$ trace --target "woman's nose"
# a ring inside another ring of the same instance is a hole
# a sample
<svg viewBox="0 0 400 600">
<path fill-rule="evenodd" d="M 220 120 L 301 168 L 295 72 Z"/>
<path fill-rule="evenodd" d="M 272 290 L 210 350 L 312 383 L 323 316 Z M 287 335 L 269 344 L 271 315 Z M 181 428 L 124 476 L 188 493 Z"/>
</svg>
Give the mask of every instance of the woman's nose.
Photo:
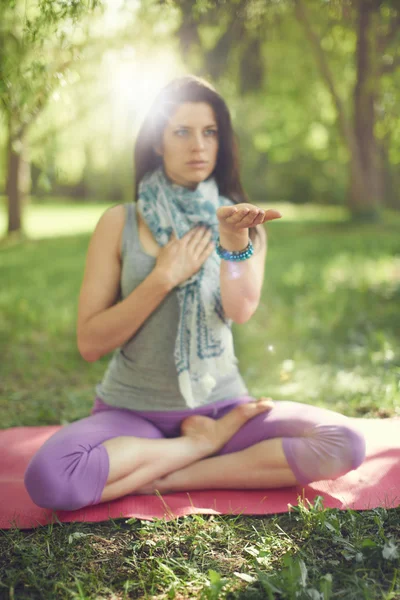
<svg viewBox="0 0 400 600">
<path fill-rule="evenodd" d="M 193 149 L 200 150 L 202 150 L 204 147 L 204 140 L 202 132 L 197 134 L 195 133 L 192 140 L 192 145 Z"/>
</svg>

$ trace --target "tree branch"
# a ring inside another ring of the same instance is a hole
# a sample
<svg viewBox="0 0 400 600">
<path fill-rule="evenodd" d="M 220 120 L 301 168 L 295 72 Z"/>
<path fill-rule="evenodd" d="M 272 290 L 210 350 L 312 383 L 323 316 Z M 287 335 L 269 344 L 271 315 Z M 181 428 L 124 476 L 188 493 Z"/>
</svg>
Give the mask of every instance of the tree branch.
<svg viewBox="0 0 400 600">
<path fill-rule="evenodd" d="M 331 93 L 337 111 L 341 133 L 350 148 L 353 144 L 353 138 L 350 124 L 346 115 L 345 108 L 343 103 L 337 92 L 332 72 L 330 68 L 326 57 L 321 45 L 321 41 L 311 26 L 310 19 L 305 4 L 303 0 L 294 0 L 295 4 L 295 9 L 296 15 L 299 21 L 303 26 L 307 37 L 310 43 L 322 77 Z"/>
<path fill-rule="evenodd" d="M 54 90 L 52 89 L 46 89 L 46 92 L 39 95 L 36 101 L 33 105 L 30 112 L 29 118 L 27 118 L 17 131 L 17 138 L 23 130 L 29 128 L 37 118 L 45 106 L 50 96 Z M 58 73 L 63 73 L 74 61 L 73 57 L 68 60 L 63 62 L 53 69 L 53 74 Z"/>
<path fill-rule="evenodd" d="M 36 147 L 47 142 L 48 138 L 56 135 L 66 129 L 71 125 L 78 123 L 84 117 L 92 112 L 93 112 L 93 105 L 95 104 L 97 108 L 105 103 L 109 97 L 109 93 L 100 95 L 93 100 L 91 99 L 88 106 L 83 107 L 73 118 L 62 123 L 58 126 L 48 130 L 43 133 L 39 136 L 30 140 L 30 147 Z"/>
</svg>

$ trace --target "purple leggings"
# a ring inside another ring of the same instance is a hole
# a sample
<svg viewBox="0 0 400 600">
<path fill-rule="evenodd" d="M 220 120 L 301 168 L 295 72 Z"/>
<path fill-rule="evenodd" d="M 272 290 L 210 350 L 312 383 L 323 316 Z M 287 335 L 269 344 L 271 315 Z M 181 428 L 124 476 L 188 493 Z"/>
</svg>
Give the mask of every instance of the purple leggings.
<svg viewBox="0 0 400 600">
<path fill-rule="evenodd" d="M 57 510 L 73 510 L 99 503 L 108 477 L 109 463 L 108 454 L 102 443 L 111 438 L 119 436 L 132 436 L 155 439 L 176 437 L 180 435 L 180 424 L 185 417 L 196 413 L 218 419 L 238 405 L 255 399 L 247 396 L 243 396 L 192 409 L 177 411 L 136 411 L 115 408 L 96 399 L 92 415 L 63 427 L 46 441 L 32 458 L 25 473 L 25 486 L 33 502 L 42 507 Z M 326 409 L 290 401 L 276 401 L 271 411 L 252 418 L 237 432 L 217 454 L 221 455 L 239 451 L 259 442 L 273 438 L 283 438 L 283 449 L 288 463 L 298 482 L 304 484 L 324 479 L 334 479 L 358 467 L 365 459 L 365 441 L 363 436 L 355 427 L 351 419 Z"/>
</svg>

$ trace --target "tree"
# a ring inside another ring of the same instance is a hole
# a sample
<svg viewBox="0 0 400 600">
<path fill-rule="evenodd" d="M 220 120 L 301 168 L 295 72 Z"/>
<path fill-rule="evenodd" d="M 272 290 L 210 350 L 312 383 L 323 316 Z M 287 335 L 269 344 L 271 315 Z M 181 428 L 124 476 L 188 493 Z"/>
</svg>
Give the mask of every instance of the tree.
<svg viewBox="0 0 400 600">
<path fill-rule="evenodd" d="M 79 23 L 85 15 L 93 13 L 101 5 L 100 0 L 30 0 L 24 1 L 11 0 L 0 3 L 0 111 L 5 121 L 7 133 L 6 162 L 6 192 L 8 203 L 8 233 L 21 231 L 21 219 L 23 195 L 26 190 L 26 137 L 29 128 L 43 109 L 51 95 L 64 79 L 69 68 L 76 59 L 85 43 L 86 35 L 83 27 L 79 28 Z"/>
<path fill-rule="evenodd" d="M 296 17 L 303 26 L 311 47 L 321 75 L 330 92 L 337 111 L 340 132 L 349 152 L 350 170 L 350 180 L 348 198 L 348 205 L 353 216 L 362 219 L 376 218 L 379 212 L 383 195 L 382 149 L 376 136 L 377 113 L 380 101 L 383 76 L 394 72 L 400 65 L 400 54 L 396 54 L 396 45 L 400 40 L 400 9 L 393 3 L 382 0 L 349 0 L 338 5 L 331 0 L 325 4 L 338 13 L 341 20 L 353 26 L 356 34 L 355 63 L 355 83 L 352 96 L 353 105 L 350 114 L 346 109 L 346 105 L 340 95 L 322 43 L 322 36 L 318 35 L 312 21 L 308 6 L 311 0 L 295 0 Z"/>
</svg>

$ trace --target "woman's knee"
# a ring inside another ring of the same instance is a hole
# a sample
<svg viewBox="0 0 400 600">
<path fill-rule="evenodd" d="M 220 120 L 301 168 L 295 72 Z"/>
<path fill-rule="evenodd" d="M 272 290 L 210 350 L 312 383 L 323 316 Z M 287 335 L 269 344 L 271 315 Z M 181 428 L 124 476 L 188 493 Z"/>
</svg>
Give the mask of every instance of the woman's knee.
<svg viewBox="0 0 400 600">
<path fill-rule="evenodd" d="M 62 482 L 58 481 L 59 477 L 53 461 L 49 460 L 50 458 L 42 447 L 31 459 L 25 472 L 24 479 L 25 487 L 30 497 L 35 504 L 43 508 L 48 508 L 57 509 L 64 487 Z"/>
<path fill-rule="evenodd" d="M 335 479 L 359 467 L 365 459 L 366 448 L 365 439 L 361 432 L 349 424 L 337 424 L 339 425 L 326 426 L 316 438 L 321 443 L 321 468 L 326 479 Z"/>
<path fill-rule="evenodd" d="M 349 423 L 329 425 L 321 424 L 313 427 L 307 436 L 296 438 L 285 438 L 284 443 L 284 448 L 288 461 L 300 483 L 307 484 L 316 481 L 327 479 L 333 480 L 359 467 L 365 459 L 366 449 L 365 439 L 362 433 Z"/>
<path fill-rule="evenodd" d="M 98 502 L 107 477 L 108 459 L 105 449 L 101 446 L 93 448 L 88 444 L 80 444 L 71 452 L 61 452 L 45 445 L 36 453 L 30 462 L 25 473 L 24 482 L 28 493 L 34 503 L 41 507 L 56 510 L 75 510 Z"/>
<path fill-rule="evenodd" d="M 107 480 L 109 468 L 108 453 L 102 444 L 105 440 L 122 435 L 128 435 L 153 438 L 163 437 L 162 433 L 148 421 L 126 410 L 104 411 L 66 426 L 49 438 L 33 457 L 27 468 L 24 479 L 26 488 L 33 502 L 41 507 L 56 510 L 74 510 L 100 502 L 101 496 Z"/>
</svg>

